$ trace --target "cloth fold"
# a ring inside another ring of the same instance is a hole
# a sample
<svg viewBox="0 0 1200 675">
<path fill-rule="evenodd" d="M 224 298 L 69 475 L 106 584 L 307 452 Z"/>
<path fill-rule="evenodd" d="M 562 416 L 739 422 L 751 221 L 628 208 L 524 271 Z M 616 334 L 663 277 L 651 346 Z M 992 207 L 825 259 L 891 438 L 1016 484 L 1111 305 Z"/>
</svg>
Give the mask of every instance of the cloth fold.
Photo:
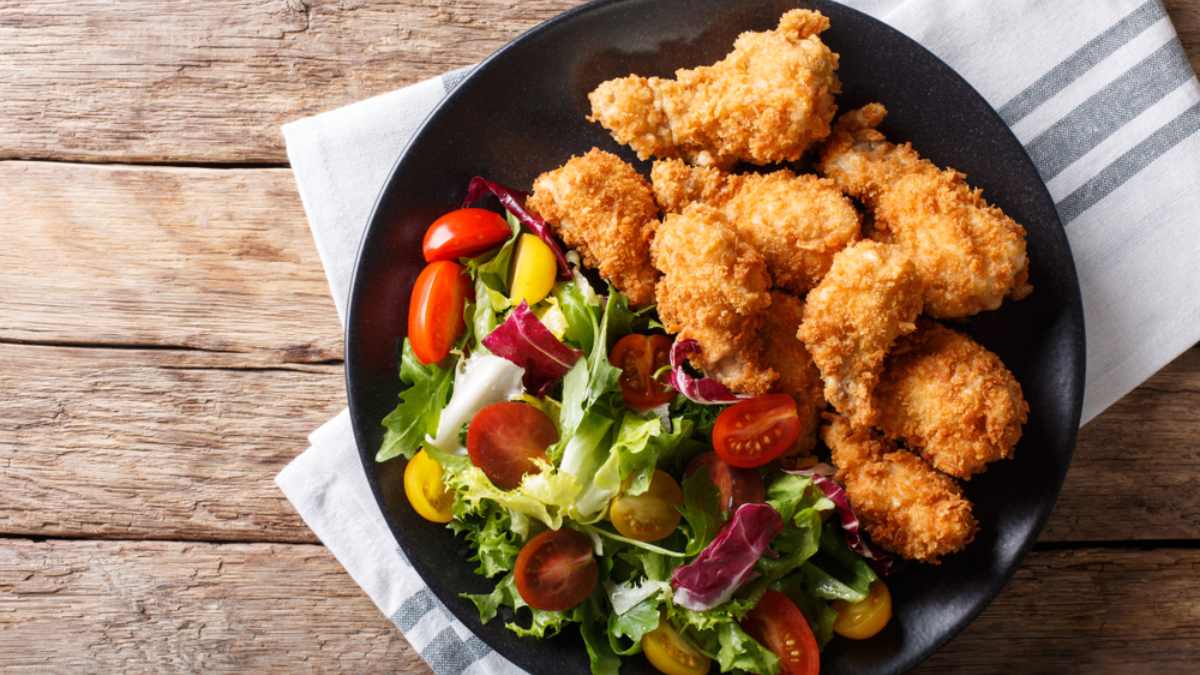
<svg viewBox="0 0 1200 675">
<path fill-rule="evenodd" d="M 926 46 L 964 76 L 996 108 L 1026 148 L 1048 186 L 1070 240 L 1082 288 L 1088 344 L 1087 382 L 1083 418 L 1085 423 L 1200 339 L 1200 86 L 1160 0 L 1010 0 L 1000 3 L 953 0 L 844 0 L 846 4 L 878 17 Z M 346 411 L 312 433 L 309 447 L 278 475 L 276 482 L 314 532 L 438 674 L 522 672 L 472 634 L 439 603 L 399 550 L 374 502 L 359 460 Z M 284 126 L 283 133 L 302 202 L 343 324 L 358 244 L 377 195 L 401 149 L 426 115 L 467 73 L 464 69 Z"/>
</svg>

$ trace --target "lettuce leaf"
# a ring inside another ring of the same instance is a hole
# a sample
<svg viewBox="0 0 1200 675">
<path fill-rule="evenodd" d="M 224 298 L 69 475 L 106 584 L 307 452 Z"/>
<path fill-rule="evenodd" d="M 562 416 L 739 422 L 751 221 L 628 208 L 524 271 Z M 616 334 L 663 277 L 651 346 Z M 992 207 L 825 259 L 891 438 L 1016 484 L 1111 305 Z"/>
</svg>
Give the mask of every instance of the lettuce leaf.
<svg viewBox="0 0 1200 675">
<path fill-rule="evenodd" d="M 594 595 L 575 611 L 580 615 L 580 631 L 589 657 L 590 671 L 593 675 L 618 675 L 622 661 L 610 642 L 607 620 L 608 615 L 602 608 L 598 596 Z"/>
<path fill-rule="evenodd" d="M 691 475 L 684 479 L 682 487 L 684 502 L 680 511 L 687 526 L 688 536 L 685 554 L 690 557 L 698 554 L 712 541 L 720 527 L 722 521 L 719 494 L 707 471 L 696 471 Z"/>
<path fill-rule="evenodd" d="M 403 343 L 399 375 L 401 382 L 407 386 L 400 394 L 400 403 L 381 421 L 386 430 L 383 440 L 375 458 L 379 463 L 401 455 L 409 459 L 419 450 L 426 436 L 435 434 L 442 409 L 445 407 L 451 391 L 454 372 L 449 368 L 443 368 L 436 364 L 428 365 L 421 363 L 412 351 L 409 341 L 405 339 Z"/>
<path fill-rule="evenodd" d="M 471 601 L 479 612 L 481 621 L 486 623 L 495 618 L 501 608 L 512 609 L 515 619 L 506 623 L 506 627 L 520 637 L 548 638 L 558 634 L 564 626 L 577 620 L 574 609 L 568 612 L 539 610 L 528 606 L 522 598 L 516 588 L 513 574 L 509 573 L 499 581 L 490 594 L 459 594 L 464 598 Z M 524 624 L 523 619 L 527 613 L 530 618 L 528 624 Z"/>
<path fill-rule="evenodd" d="M 487 578 L 512 570 L 522 541 L 511 529 L 511 519 L 508 512 L 494 505 L 484 506 L 481 514 L 467 514 L 450 522 L 448 527 L 457 534 L 464 535 L 474 551 L 469 560 L 478 563 L 475 572 Z"/>
<path fill-rule="evenodd" d="M 698 649 L 717 661 L 721 671 L 739 671 L 764 675 L 776 675 L 779 671 L 779 660 L 773 653 L 743 630 L 738 622 L 758 603 L 755 597 L 751 603 L 734 601 L 710 610 L 697 612 L 673 604 L 668 611 L 669 620 Z"/>
<path fill-rule="evenodd" d="M 561 529 L 566 514 L 573 505 L 579 489 L 573 476 L 558 471 L 544 461 L 539 464 L 541 471 L 535 474 L 527 474 L 515 489 L 503 490 L 495 486 L 478 466 L 468 465 L 454 471 L 446 471 L 445 476 L 446 485 L 456 493 L 455 516 L 467 513 L 483 515 L 491 502 L 509 511 L 511 531 L 524 540 L 529 534 L 529 519 L 537 520 L 551 529 Z"/>
<path fill-rule="evenodd" d="M 644 600 L 620 615 L 615 611 L 609 615 L 607 629 L 611 649 L 617 654 L 625 656 L 641 653 L 641 638 L 658 627 L 661 615 L 661 606 L 663 602 L 659 596 Z"/>
</svg>

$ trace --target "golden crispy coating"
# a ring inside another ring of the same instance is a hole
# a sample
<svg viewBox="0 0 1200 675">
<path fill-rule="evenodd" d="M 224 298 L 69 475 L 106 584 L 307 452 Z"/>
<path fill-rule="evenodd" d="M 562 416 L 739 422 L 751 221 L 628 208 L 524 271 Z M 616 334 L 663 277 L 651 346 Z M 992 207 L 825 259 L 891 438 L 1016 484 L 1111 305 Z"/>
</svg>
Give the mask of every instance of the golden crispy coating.
<svg viewBox="0 0 1200 675">
<path fill-rule="evenodd" d="M 921 308 L 922 288 L 914 266 L 906 253 L 897 247 L 872 241 L 860 241 L 835 255 L 830 271 L 807 297 L 803 320 L 798 335 L 810 352 L 822 376 L 825 399 L 858 426 L 873 425 L 876 414 L 871 398 L 888 352 L 896 338 L 913 331 Z"/>
<path fill-rule="evenodd" d="M 875 128 L 887 113 L 881 104 L 872 104 L 841 117 L 821 159 L 819 169 L 849 193 L 864 200 L 875 211 L 875 238 L 900 245 L 910 254 L 925 286 L 925 311 L 940 318 L 964 317 L 999 307 L 1006 296 L 1019 300 L 1030 293 L 1024 228 L 984 199 L 980 190 L 969 187 L 964 175 L 952 169 L 941 170 L 919 156 L 909 144 L 893 145 Z"/>
<path fill-rule="evenodd" d="M 535 180 L 528 204 L 550 224 L 567 245 L 578 250 L 585 265 L 598 269 L 601 275 L 626 295 L 635 306 L 644 306 L 654 303 L 654 287 L 658 276 L 650 262 L 649 248 L 657 222 L 658 211 L 649 185 L 635 169 L 615 155 L 594 148 L 585 155 L 574 157 L 561 167 L 542 174 Z"/>
<path fill-rule="evenodd" d="M 971 503 L 954 480 L 936 471 L 911 453 L 897 449 L 885 441 L 872 438 L 867 431 L 854 429 L 844 418 L 836 417 L 831 424 L 822 428 L 822 439 L 831 448 L 833 462 L 838 466 L 837 478 L 844 483 L 851 504 L 873 542 L 906 558 L 938 565 L 941 557 L 961 550 L 972 541 L 978 529 Z"/>
<path fill-rule="evenodd" d="M 797 160 L 810 145 L 827 137 L 835 109 L 834 95 L 841 90 L 835 73 L 839 58 L 817 36 L 829 27 L 829 20 L 817 11 L 793 10 L 782 15 L 777 30 L 741 33 L 727 57 L 711 66 L 676 70 L 676 80 L 633 75 L 604 82 L 589 94 L 592 111 L 590 119 L 606 127 L 618 142 L 631 146 L 643 160 L 653 157 L 680 157 L 696 164 L 728 167 L 740 160 L 760 164 Z"/>
<path fill-rule="evenodd" d="M 780 375 L 775 390 L 791 395 L 795 400 L 802 425 L 799 440 L 791 452 L 798 453 L 808 452 L 814 447 L 820 414 L 825 405 L 820 377 L 810 354 L 796 335 L 803 317 L 804 303 L 797 297 L 776 291 L 771 293 L 771 305 L 767 312 L 763 333 L 766 363 Z"/>
<path fill-rule="evenodd" d="M 692 204 L 681 213 L 667 215 L 659 227 L 651 248 L 652 262 L 664 274 L 655 288 L 659 315 L 668 332 L 678 333 L 680 339 L 696 339 L 703 351 L 694 361 L 697 366 L 735 391 L 754 394 L 766 393 L 779 376 L 766 365 L 760 332 L 770 300 L 769 280 L 762 257 L 738 237 L 719 211 L 702 204 Z"/>
<path fill-rule="evenodd" d="M 656 198 L 665 212 L 678 211 L 692 201 L 700 201 L 723 210 L 727 219 L 733 223 L 739 235 L 763 255 L 775 285 L 798 294 L 806 293 L 826 274 L 835 254 L 859 238 L 859 216 L 854 206 L 831 181 L 807 174 L 797 175 L 786 169 L 766 174 L 726 174 L 713 167 L 691 167 L 679 160 L 655 161 L 651 176 Z"/>
<path fill-rule="evenodd" d="M 984 471 L 988 463 L 1011 457 L 1029 410 L 1018 382 L 997 356 L 966 336 L 930 321 L 922 321 L 917 332 L 899 340 L 875 392 L 879 428 L 891 437 L 901 439 L 939 470 L 964 480 Z"/>
</svg>

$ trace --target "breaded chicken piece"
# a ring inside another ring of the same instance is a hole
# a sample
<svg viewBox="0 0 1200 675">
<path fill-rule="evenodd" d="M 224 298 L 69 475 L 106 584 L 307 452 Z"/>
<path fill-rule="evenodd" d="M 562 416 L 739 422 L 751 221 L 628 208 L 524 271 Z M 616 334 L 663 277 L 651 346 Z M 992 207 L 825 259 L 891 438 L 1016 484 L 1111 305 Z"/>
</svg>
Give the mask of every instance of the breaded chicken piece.
<svg viewBox="0 0 1200 675">
<path fill-rule="evenodd" d="M 771 292 L 771 304 L 767 312 L 763 333 L 766 363 L 780 375 L 775 390 L 787 394 L 795 399 L 801 424 L 800 438 L 789 454 L 806 453 L 815 446 L 817 429 L 821 411 L 825 406 L 820 375 L 807 349 L 796 336 L 803 317 L 804 303 L 797 297 L 781 292 Z"/>
<path fill-rule="evenodd" d="M 654 303 L 654 288 L 658 275 L 651 264 L 649 251 L 657 221 L 658 211 L 650 186 L 634 168 L 615 155 L 594 148 L 584 155 L 575 157 L 557 169 L 541 174 L 534 182 L 528 205 L 546 220 L 567 245 L 578 250 L 585 265 L 595 268 L 636 306 L 645 306 Z"/>
<path fill-rule="evenodd" d="M 775 285 L 797 294 L 805 294 L 828 272 L 834 254 L 859 238 L 859 218 L 857 210 L 832 181 L 807 174 L 797 175 L 786 169 L 766 174 L 727 174 L 713 167 L 691 167 L 679 160 L 655 161 L 651 174 L 653 188 L 659 204 L 665 212 L 677 212 L 689 203 L 700 201 L 723 210 L 727 219 L 733 223 L 739 235 L 763 255 Z"/>
<path fill-rule="evenodd" d="M 905 252 L 898 247 L 871 241 L 860 241 L 837 254 L 828 273 L 807 297 L 803 320 L 798 335 L 812 355 L 824 382 L 824 397 L 840 412 L 858 426 L 871 426 L 876 416 L 871 397 L 889 350 L 897 338 L 915 330 L 915 321 L 921 309 L 922 287 L 914 265 Z"/>
<path fill-rule="evenodd" d="M 917 332 L 899 340 L 887 363 L 874 397 L 879 414 L 877 425 L 889 437 L 901 439 L 940 471 L 964 479 L 984 471 L 988 463 L 1011 457 L 1029 410 L 1018 382 L 997 356 L 968 337 L 930 321 L 921 321 Z"/>
<path fill-rule="evenodd" d="M 841 91 L 836 72 L 839 58 L 817 36 L 829 27 L 829 20 L 817 11 L 793 10 L 783 14 L 776 30 L 741 33 L 727 57 L 711 66 L 677 70 L 675 79 L 631 75 L 601 83 L 589 96 L 592 112 L 589 120 L 601 123 L 618 142 L 631 146 L 641 159 L 679 157 L 695 164 L 729 167 L 740 160 L 760 164 L 797 160 L 810 145 L 827 137 L 835 110 L 834 95 Z"/>
<path fill-rule="evenodd" d="M 760 332 L 770 301 L 770 281 L 762 257 L 738 236 L 719 211 L 703 204 L 692 204 L 681 213 L 667 215 L 659 227 L 651 248 L 652 262 L 664 274 L 657 284 L 656 293 L 659 315 L 668 332 L 678 334 L 679 339 L 696 339 L 702 352 L 692 358 L 695 365 L 736 392 L 758 394 L 768 392 L 779 376 L 766 364 Z"/>
<path fill-rule="evenodd" d="M 832 423 L 822 428 L 822 439 L 831 450 L 833 463 L 838 467 L 837 477 L 844 485 L 851 504 L 873 542 L 908 559 L 937 565 L 943 556 L 961 551 L 973 540 L 978 528 L 971 503 L 954 480 L 934 470 L 912 453 L 897 449 L 888 442 L 871 437 L 868 431 L 853 428 L 845 418 L 835 417 Z"/>
<path fill-rule="evenodd" d="M 902 246 L 911 256 L 925 284 L 925 311 L 936 318 L 958 318 L 997 308 L 1005 298 L 1022 299 L 1033 290 L 1028 283 L 1028 262 L 1024 228 L 983 198 L 981 191 L 968 186 L 965 175 L 951 169 L 940 170 L 915 152 L 910 144 L 894 145 L 875 129 L 887 113 L 881 104 L 873 104 L 841 116 L 819 162 L 819 170 L 875 210 L 875 238 Z"/>
</svg>

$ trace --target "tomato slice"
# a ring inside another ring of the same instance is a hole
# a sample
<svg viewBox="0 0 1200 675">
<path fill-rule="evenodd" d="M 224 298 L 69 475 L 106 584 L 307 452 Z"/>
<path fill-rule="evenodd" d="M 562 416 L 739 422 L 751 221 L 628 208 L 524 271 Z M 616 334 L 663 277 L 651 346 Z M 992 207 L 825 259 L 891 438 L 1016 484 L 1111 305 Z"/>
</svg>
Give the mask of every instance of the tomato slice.
<svg viewBox="0 0 1200 675">
<path fill-rule="evenodd" d="M 479 467 L 495 485 L 503 489 L 512 489 L 518 486 L 526 473 L 538 473 L 534 458 L 546 459 L 545 449 L 557 441 L 559 432 L 546 414 L 527 403 L 511 401 L 491 404 L 478 411 L 468 425 L 467 447 L 472 463 Z"/>
<path fill-rule="evenodd" d="M 722 411 L 718 416 L 712 434 L 714 448 L 721 459 L 732 466 L 749 468 L 761 466 L 777 458 L 794 445 L 799 435 L 801 425 L 795 400 L 787 394 L 768 394 L 739 402 Z"/>
<path fill-rule="evenodd" d="M 686 468 L 685 475 L 689 476 L 697 470 L 705 469 L 718 490 L 721 508 L 727 516 L 743 503 L 764 503 L 766 494 L 763 479 L 757 470 L 733 467 L 723 461 L 713 452 L 706 452 L 695 457 Z"/>
<path fill-rule="evenodd" d="M 410 300 L 408 322 L 408 336 L 413 352 L 422 363 L 431 364 L 439 362 L 446 357 L 456 341 L 465 330 L 464 309 L 471 290 L 470 281 L 462 267 L 456 263 L 448 261 L 439 261 L 427 265 L 418 276 L 413 288 Z"/>
<path fill-rule="evenodd" d="M 711 660 L 692 645 L 670 625 L 665 616 L 660 619 L 658 627 L 643 636 L 641 642 L 642 649 L 647 659 L 656 670 L 667 675 L 703 675 L 708 672 L 711 666 Z"/>
<path fill-rule="evenodd" d="M 871 584 L 867 598 L 855 603 L 849 603 L 840 600 L 833 603 L 833 608 L 839 613 L 833 627 L 836 633 L 844 637 L 858 640 L 870 638 L 879 633 L 892 618 L 892 602 L 889 590 L 882 580 L 876 580 Z"/>
<path fill-rule="evenodd" d="M 599 569 L 593 554 L 592 542 L 586 535 L 571 529 L 564 528 L 544 532 L 530 539 L 523 547 L 517 557 L 514 573 L 517 590 L 526 603 L 533 608 L 551 611 L 565 611 L 578 605 L 590 595 L 598 582 Z"/>
<path fill-rule="evenodd" d="M 630 334 L 623 337 L 614 345 L 609 358 L 611 364 L 622 370 L 619 382 L 623 399 L 632 408 L 642 411 L 673 401 L 676 392 L 669 386 L 667 372 L 654 378 L 654 373 L 669 363 L 669 355 L 672 344 L 671 339 L 663 335 Z"/>
<path fill-rule="evenodd" d="M 610 508 L 609 517 L 617 531 L 627 537 L 641 541 L 650 542 L 661 540 L 673 533 L 681 520 L 681 514 L 677 507 L 683 505 L 683 496 L 680 486 L 671 476 L 661 470 L 655 470 L 649 486 L 646 491 L 639 495 L 620 495 L 614 499 Z"/>
<path fill-rule="evenodd" d="M 445 214 L 434 221 L 427 230 L 423 240 L 423 255 L 427 262 L 448 260 L 452 261 L 462 257 L 473 257 L 501 244 L 512 235 L 512 230 L 506 221 L 498 214 L 490 210 L 478 208 L 463 208 Z"/>
<path fill-rule="evenodd" d="M 820 657 L 815 637 L 802 612 L 784 593 L 768 590 L 755 607 L 742 621 L 742 628 L 753 637 L 768 648 L 779 658 L 781 675 L 819 675 Z"/>
<path fill-rule="evenodd" d="M 437 523 L 448 523 L 452 518 L 453 495 L 446 490 L 443 481 L 442 466 L 423 448 L 407 464 L 402 478 L 407 498 L 416 512 L 425 519 Z"/>
</svg>

